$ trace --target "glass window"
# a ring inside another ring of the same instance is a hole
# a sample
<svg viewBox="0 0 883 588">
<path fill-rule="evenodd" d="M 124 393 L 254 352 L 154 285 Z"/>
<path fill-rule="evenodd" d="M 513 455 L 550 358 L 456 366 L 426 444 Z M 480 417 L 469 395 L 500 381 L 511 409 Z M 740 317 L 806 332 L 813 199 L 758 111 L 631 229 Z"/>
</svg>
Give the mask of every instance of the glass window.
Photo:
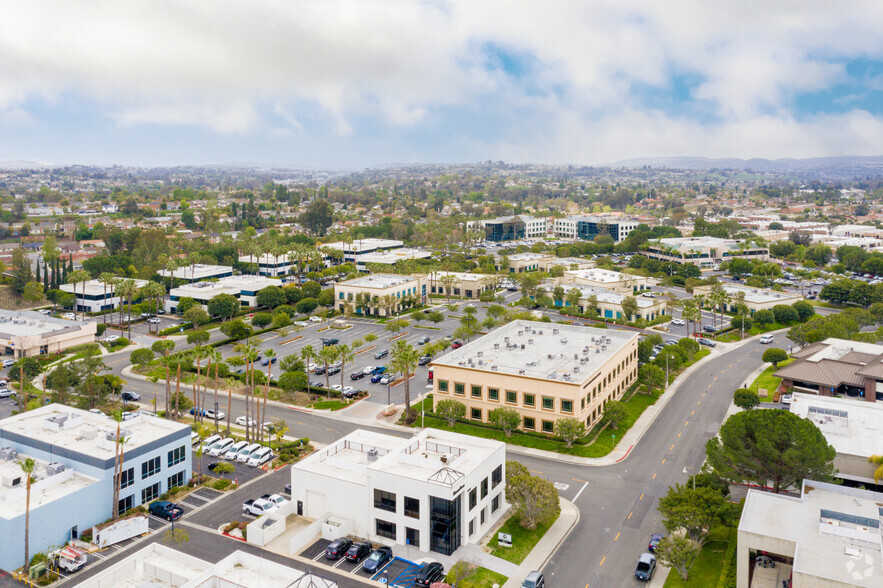
<svg viewBox="0 0 883 588">
<path fill-rule="evenodd" d="M 134 467 L 126 469 L 122 472 L 121 489 L 126 488 L 130 486 L 134 483 Z"/>
<path fill-rule="evenodd" d="M 438 380 L 438 391 L 443 393 L 447 393 L 448 391 L 448 382 L 444 380 Z"/>
<path fill-rule="evenodd" d="M 408 545 L 412 545 L 416 547 L 420 547 L 420 537 L 419 530 L 411 528 L 406 528 L 406 542 Z"/>
<path fill-rule="evenodd" d="M 498 496 L 493 497 L 491 504 L 491 511 L 492 513 L 499 509 L 500 503 L 500 495 L 496 495 Z"/>
<path fill-rule="evenodd" d="M 530 417 L 524 417 L 523 426 L 524 430 L 535 430 L 535 419 Z"/>
<path fill-rule="evenodd" d="M 391 512 L 396 512 L 396 494 L 376 489 L 374 491 L 374 507 Z"/>
<path fill-rule="evenodd" d="M 119 513 L 122 514 L 134 507 L 134 495 L 131 495 L 119 500 Z"/>
<path fill-rule="evenodd" d="M 156 483 L 146 488 L 142 489 L 142 504 L 145 504 L 155 499 L 159 496 L 160 492 L 160 483 L 156 481 Z"/>
<path fill-rule="evenodd" d="M 406 517 L 416 518 L 420 518 L 420 503 L 419 499 L 408 497 L 404 497 L 404 513 Z"/>
<path fill-rule="evenodd" d="M 171 489 L 177 487 L 183 486 L 184 482 L 184 472 L 182 471 L 168 477 L 167 484 L 167 489 Z"/>
<path fill-rule="evenodd" d="M 517 393 L 514 391 L 506 391 L 506 402 L 509 404 L 517 404 Z"/>
<path fill-rule="evenodd" d="M 180 463 L 185 460 L 185 445 L 168 452 L 168 467 L 171 467 Z"/>
<path fill-rule="evenodd" d="M 573 412 L 573 402 L 569 400 L 561 400 L 561 411 L 565 413 L 572 414 Z"/>
<path fill-rule="evenodd" d="M 450 501 L 430 495 L 430 541 L 429 550 L 438 552 L 444 555 L 450 555 L 460 547 L 460 543 L 462 531 L 459 526 L 461 521 L 461 495 Z"/>
<path fill-rule="evenodd" d="M 542 396 L 542 408 L 545 410 L 554 410 L 554 398 L 550 397 Z"/>
<path fill-rule="evenodd" d="M 488 486 L 489 488 L 488 479 L 484 478 L 481 483 L 480 487 L 481 491 L 480 495 L 483 500 L 487 495 L 488 493 Z"/>
<path fill-rule="evenodd" d="M 380 519 L 375 519 L 376 523 L 376 535 L 394 540 L 396 539 L 396 526 L 393 522 L 384 521 Z"/>
<path fill-rule="evenodd" d="M 495 488 L 502 482 L 502 474 L 503 466 L 499 465 L 493 470 L 491 480 L 492 478 L 492 487 Z"/>
<path fill-rule="evenodd" d="M 484 524 L 486 522 L 486 518 L 487 510 L 488 509 L 484 508 L 480 511 L 480 524 Z"/>
<path fill-rule="evenodd" d="M 469 511 L 475 508 L 477 504 L 477 488 L 474 488 L 469 491 Z"/>
<path fill-rule="evenodd" d="M 456 383 L 455 381 L 454 388 L 454 394 L 457 395 L 461 395 L 461 396 L 465 394 L 465 385 L 462 383 Z"/>
<path fill-rule="evenodd" d="M 468 528 L 468 535 L 470 536 L 474 534 L 475 519 L 471 519 L 469 523 Z"/>
<path fill-rule="evenodd" d="M 542 422 L 542 431 L 545 433 L 553 433 L 554 429 L 554 426 L 552 421 L 544 420 Z"/>
<path fill-rule="evenodd" d="M 524 393 L 526 394 L 523 394 L 523 402 L 525 407 L 535 407 L 535 396 L 536 395 Z"/>
<path fill-rule="evenodd" d="M 159 472 L 161 467 L 160 457 L 158 456 L 147 461 L 142 463 L 142 480 L 147 478 Z"/>
<path fill-rule="evenodd" d="M 499 401 L 499 390 L 494 388 L 488 388 L 488 399 L 492 401 Z"/>
<path fill-rule="evenodd" d="M 473 398 L 477 398 L 481 399 L 482 397 L 482 387 L 473 385 L 472 387 L 471 385 L 471 397 Z"/>
</svg>

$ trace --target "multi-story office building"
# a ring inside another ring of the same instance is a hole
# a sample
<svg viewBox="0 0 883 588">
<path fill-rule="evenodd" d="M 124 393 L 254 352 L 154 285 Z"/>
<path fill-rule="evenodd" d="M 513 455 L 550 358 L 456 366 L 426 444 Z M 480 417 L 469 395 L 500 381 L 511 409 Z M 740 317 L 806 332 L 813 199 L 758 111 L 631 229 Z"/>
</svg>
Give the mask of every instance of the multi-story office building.
<svg viewBox="0 0 883 588">
<path fill-rule="evenodd" d="M 505 443 L 433 429 L 425 429 L 408 439 L 358 429 L 291 467 L 292 497 L 297 512 L 315 520 L 329 514 L 343 523 L 341 531 L 384 544 L 406 544 L 421 551 L 451 555 L 462 546 L 479 542 L 507 510 L 505 499 Z"/>
<path fill-rule="evenodd" d="M 239 263 L 252 264 L 256 267 L 258 275 L 264 276 L 277 277 L 288 275 L 295 272 L 298 266 L 297 260 L 291 259 L 287 254 L 275 255 L 267 253 L 258 256 L 250 255 L 238 256 Z"/>
<path fill-rule="evenodd" d="M 72 346 L 94 342 L 98 324 L 91 321 L 85 322 L 73 321 L 46 316 L 34 311 L 14 311 L 0 310 L 0 345 L 4 348 L 3 353 L 17 358 L 59 353 Z"/>
<path fill-rule="evenodd" d="M 631 231 L 635 229 L 640 223 L 636 220 L 631 220 L 612 217 L 580 215 L 554 219 L 553 230 L 554 234 L 559 237 L 586 240 L 591 240 L 600 235 L 608 235 L 613 238 L 615 243 L 619 243 L 625 239 Z"/>
<path fill-rule="evenodd" d="M 254 275 L 239 275 L 222 278 L 217 281 L 185 284 L 171 290 L 169 298 L 166 302 L 166 310 L 170 313 L 177 312 L 178 303 L 181 298 L 188 297 L 193 299 L 206 310 L 210 300 L 220 294 L 229 294 L 240 300 L 241 307 L 250 307 L 257 306 L 257 296 L 259 291 L 270 286 L 282 286 L 281 282 L 277 279 Z"/>
<path fill-rule="evenodd" d="M 349 305 L 354 312 L 367 315 L 388 316 L 402 309 L 404 300 L 410 297 L 410 301 L 420 304 L 425 303 L 428 293 L 427 279 L 426 275 L 414 276 L 387 274 L 373 274 L 334 284 L 334 290 L 335 307 L 343 312 Z M 384 301 L 389 301 L 388 305 L 384 305 Z"/>
<path fill-rule="evenodd" d="M 646 277 L 598 268 L 569 270 L 563 272 L 563 277 L 559 280 L 566 289 L 568 284 L 587 286 L 591 288 L 610 290 L 622 294 L 636 294 L 651 288 L 656 283 L 654 279 Z"/>
<path fill-rule="evenodd" d="M 551 271 L 553 267 L 559 266 L 566 270 L 576 270 L 589 269 L 595 267 L 595 260 L 571 257 L 552 257 L 545 260 L 540 260 L 540 269 L 547 272 Z"/>
<path fill-rule="evenodd" d="M 26 491 L 24 475 L 17 462 L 29 457 L 35 459 L 37 467 L 30 495 L 30 553 L 35 554 L 51 546 L 63 544 L 80 533 L 112 517 L 113 507 L 117 423 L 109 417 L 62 405 L 52 404 L 0 420 L 0 535 L 8 539 L 0 553 L 0 569 L 13 570 L 24 564 L 24 541 L 10 539 L 24 537 Z M 125 439 L 119 506 L 122 511 L 150 502 L 172 487 L 184 485 L 190 480 L 192 469 L 190 426 L 151 416 L 139 415 L 122 423 L 120 435 Z"/>
<path fill-rule="evenodd" d="M 402 248 L 405 242 L 399 240 L 370 238 L 353 240 L 351 243 L 341 242 L 337 242 L 321 244 L 319 248 L 327 248 L 339 250 L 343 252 L 343 261 L 364 265 L 362 258 L 365 255 Z"/>
<path fill-rule="evenodd" d="M 116 292 L 114 284 L 105 284 L 98 279 L 84 282 L 63 284 L 59 286 L 61 290 L 75 295 L 76 303 L 76 310 L 80 312 L 98 312 L 118 308 L 121 302 L 121 298 Z M 139 289 L 146 285 L 149 281 L 137 279 L 132 280 Z M 136 303 L 141 299 L 140 295 L 133 298 L 132 302 Z"/>
<path fill-rule="evenodd" d="M 486 220 L 474 221 L 469 224 L 481 226 L 485 231 L 485 239 L 489 241 L 500 242 L 529 238 L 546 237 L 548 222 L 546 218 L 527 215 L 515 215 Z"/>
<path fill-rule="evenodd" d="M 201 264 L 193 264 L 188 266 L 178 267 L 171 273 L 167 270 L 159 270 L 159 275 L 166 277 L 172 276 L 174 280 L 190 283 L 198 282 L 204 280 L 228 277 L 233 275 L 233 271 L 232 267 L 215 265 Z"/>
<path fill-rule="evenodd" d="M 468 298 L 478 298 L 484 291 L 492 291 L 499 282 L 499 277 L 494 275 L 459 272 L 436 271 L 430 273 L 428 277 L 431 294 Z M 448 292 L 446 286 L 449 282 L 451 290 Z"/>
<path fill-rule="evenodd" d="M 572 305 L 569 299 L 570 292 L 575 289 L 581 293 L 577 307 L 580 314 L 588 311 L 593 302 L 598 316 L 607 319 L 624 319 L 628 321 L 633 321 L 639 318 L 649 321 L 667 314 L 667 301 L 661 298 L 651 298 L 640 296 L 634 297 L 638 308 L 637 314 L 625 318 L 621 303 L 631 294 L 625 294 L 611 290 L 573 284 L 560 286 L 565 290 L 565 298 L 561 300 L 553 300 L 555 307 L 571 307 Z M 548 282 L 542 285 L 547 295 L 551 295 L 557 284 Z"/>
<path fill-rule="evenodd" d="M 607 401 L 619 399 L 637 377 L 637 349 L 638 335 L 634 333 L 568 325 L 550 325 L 545 323 L 518 320 L 514 321 L 431 362 L 434 372 L 434 403 L 453 398 L 467 406 L 466 418 L 487 423 L 490 411 L 502 407 L 514 408 L 522 417 L 522 430 L 553 433 L 555 421 L 562 418 L 576 418 L 590 427 L 599 421 Z"/>
<path fill-rule="evenodd" d="M 537 271 L 544 267 L 553 260 L 556 259 L 553 255 L 542 253 L 525 252 L 504 256 L 498 256 L 495 261 L 495 266 L 497 270 L 505 270 L 511 273 L 522 273 L 526 272 Z"/>
<path fill-rule="evenodd" d="M 697 237 L 667 238 L 650 241 L 644 255 L 652 259 L 682 263 L 692 263 L 700 267 L 708 268 L 727 260 L 735 258 L 742 258 L 763 261 L 769 261 L 769 251 L 767 247 L 732 239 L 724 239 L 706 236 Z"/>
<path fill-rule="evenodd" d="M 370 253 L 366 253 L 360 256 L 357 268 L 361 271 L 368 271 L 369 264 L 375 264 L 385 266 L 391 266 L 401 261 L 424 259 L 429 259 L 432 255 L 429 251 L 404 247 L 395 249 Z"/>
<path fill-rule="evenodd" d="M 722 284 L 728 296 L 725 310 L 736 312 L 740 292 L 744 302 L 752 315 L 759 310 L 770 309 L 778 305 L 791 305 L 805 298 L 799 294 L 762 288 L 754 288 L 743 284 Z M 707 296 L 713 290 L 711 285 L 695 286 L 693 294 Z"/>
</svg>

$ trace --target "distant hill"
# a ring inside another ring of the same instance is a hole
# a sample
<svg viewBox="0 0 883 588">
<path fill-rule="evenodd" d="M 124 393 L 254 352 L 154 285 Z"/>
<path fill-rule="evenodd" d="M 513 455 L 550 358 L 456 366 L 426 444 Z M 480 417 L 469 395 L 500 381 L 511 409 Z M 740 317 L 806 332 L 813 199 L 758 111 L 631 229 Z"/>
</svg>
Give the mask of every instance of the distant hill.
<svg viewBox="0 0 883 588">
<path fill-rule="evenodd" d="M 54 165 L 40 162 L 19 160 L 0 160 L 0 169 L 12 170 L 17 169 L 41 169 L 55 167 Z"/>
<path fill-rule="evenodd" d="M 760 158 L 747 159 L 729 158 L 717 159 L 684 156 L 680 157 L 636 158 L 605 164 L 610 167 L 627 167 L 632 168 L 645 166 L 672 169 L 701 170 L 722 169 L 752 171 L 763 173 L 793 174 L 798 175 L 842 178 L 872 176 L 883 176 L 883 156 L 848 156 L 799 159 L 786 158 L 773 160 Z"/>
</svg>

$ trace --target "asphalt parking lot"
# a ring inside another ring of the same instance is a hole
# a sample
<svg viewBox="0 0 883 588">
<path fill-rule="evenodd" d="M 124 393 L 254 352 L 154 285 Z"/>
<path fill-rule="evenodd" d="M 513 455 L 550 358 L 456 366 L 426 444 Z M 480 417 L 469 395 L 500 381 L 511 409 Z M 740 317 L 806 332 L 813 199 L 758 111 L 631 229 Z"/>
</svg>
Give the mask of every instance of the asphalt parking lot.
<svg viewBox="0 0 883 588">
<path fill-rule="evenodd" d="M 258 467 L 249 467 L 247 464 L 218 457 L 203 455 L 201 464 L 197 463 L 195 464 L 201 473 L 208 476 L 224 478 L 234 480 L 240 485 L 244 484 L 265 474 L 264 470 Z M 229 463 L 234 466 L 235 471 L 227 474 L 223 474 L 215 473 L 209 470 L 209 465 L 216 462 L 222 462 Z M 195 457 L 194 461 L 199 461 Z"/>
<path fill-rule="evenodd" d="M 290 482 L 291 478 L 290 469 L 286 466 L 278 471 L 266 473 L 257 469 L 262 474 L 246 483 L 239 481 L 240 489 L 227 493 L 207 508 L 193 514 L 189 521 L 215 529 L 233 521 L 251 521 L 258 518 L 243 512 L 242 505 L 246 500 L 257 498 L 264 494 L 270 494 L 277 493 L 289 498 L 283 491 L 285 484 Z"/>
</svg>

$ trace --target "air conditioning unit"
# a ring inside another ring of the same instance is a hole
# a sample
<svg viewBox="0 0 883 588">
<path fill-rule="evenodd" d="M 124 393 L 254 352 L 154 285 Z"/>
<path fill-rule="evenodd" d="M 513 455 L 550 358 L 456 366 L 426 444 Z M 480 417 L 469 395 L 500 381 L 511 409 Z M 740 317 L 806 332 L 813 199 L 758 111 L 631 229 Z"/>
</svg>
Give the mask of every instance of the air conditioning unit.
<svg viewBox="0 0 883 588">
<path fill-rule="evenodd" d="M 378 458 L 378 452 L 376 448 L 370 448 L 367 453 L 369 462 L 373 462 L 377 460 Z"/>
<path fill-rule="evenodd" d="M 53 476 L 62 472 L 65 470 L 65 466 L 61 463 L 57 462 L 53 462 L 46 465 L 46 472 L 48 476 Z"/>
<path fill-rule="evenodd" d="M 17 451 L 10 447 L 4 447 L 0 449 L 0 461 L 6 462 L 11 461 L 15 459 L 17 455 Z"/>
</svg>

